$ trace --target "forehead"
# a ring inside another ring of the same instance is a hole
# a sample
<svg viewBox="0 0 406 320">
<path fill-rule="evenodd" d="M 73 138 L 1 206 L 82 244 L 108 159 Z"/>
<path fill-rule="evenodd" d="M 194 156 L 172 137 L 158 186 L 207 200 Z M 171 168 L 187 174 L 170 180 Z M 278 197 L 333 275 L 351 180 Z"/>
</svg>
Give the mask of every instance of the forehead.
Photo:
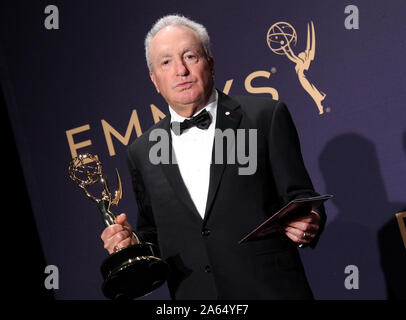
<svg viewBox="0 0 406 320">
<path fill-rule="evenodd" d="M 152 55 L 173 54 L 178 52 L 178 51 L 182 52 L 186 49 L 191 49 L 200 50 L 202 46 L 200 39 L 197 33 L 191 29 L 187 27 L 183 26 L 167 26 L 160 30 L 155 36 L 152 40 L 150 46 L 150 51 Z"/>
</svg>

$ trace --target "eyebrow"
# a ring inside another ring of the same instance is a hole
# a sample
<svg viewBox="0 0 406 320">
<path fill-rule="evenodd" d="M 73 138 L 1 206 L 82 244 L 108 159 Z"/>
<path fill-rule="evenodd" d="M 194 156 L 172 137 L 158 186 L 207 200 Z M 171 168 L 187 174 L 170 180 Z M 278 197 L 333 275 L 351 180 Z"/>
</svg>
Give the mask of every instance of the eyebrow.
<svg viewBox="0 0 406 320">
<path fill-rule="evenodd" d="M 195 48 L 188 47 L 188 48 L 183 49 L 182 51 L 182 55 L 183 55 L 188 52 L 192 51 L 196 51 L 195 52 L 199 53 L 199 49 Z M 170 58 L 174 55 L 167 53 L 161 55 L 160 54 L 159 59 Z"/>
<path fill-rule="evenodd" d="M 200 52 L 199 48 L 198 48 L 188 47 L 190 48 L 186 48 L 182 51 L 182 55 L 186 53 L 187 52 L 194 51 L 192 52 L 200 53 Z"/>
<path fill-rule="evenodd" d="M 170 54 L 164 54 L 159 56 L 160 59 L 172 57 L 172 55 Z"/>
<path fill-rule="evenodd" d="M 193 49 L 189 48 L 185 48 L 182 52 L 182 54 L 185 54 L 186 52 L 193 51 Z"/>
</svg>

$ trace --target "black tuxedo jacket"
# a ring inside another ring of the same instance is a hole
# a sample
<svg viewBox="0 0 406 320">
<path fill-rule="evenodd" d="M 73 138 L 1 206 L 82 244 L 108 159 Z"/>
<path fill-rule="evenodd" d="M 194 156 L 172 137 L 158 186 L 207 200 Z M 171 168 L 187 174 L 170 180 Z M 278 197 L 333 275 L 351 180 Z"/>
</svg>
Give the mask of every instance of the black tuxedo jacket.
<svg viewBox="0 0 406 320">
<path fill-rule="evenodd" d="M 168 285 L 172 299 L 309 299 L 313 297 L 305 275 L 296 244 L 282 234 L 274 235 L 265 239 L 239 245 L 238 241 L 282 206 L 294 198 L 316 195 L 302 159 L 297 132 L 287 108 L 282 102 L 256 97 L 231 97 L 219 92 L 216 127 L 220 129 L 257 129 L 257 171 L 252 175 L 238 175 L 239 164 L 215 164 L 213 159 L 211 166 L 209 191 L 204 219 L 198 213 L 188 193 L 176 164 L 152 164 L 149 159 L 149 150 L 156 142 L 149 139 L 151 131 L 158 128 L 166 130 L 170 136 L 170 115 L 160 121 L 138 138 L 128 147 L 128 161 L 138 206 L 138 214 L 136 232 L 142 240 L 158 244 L 161 256 L 171 265 Z M 324 225 L 325 217 L 323 208 L 320 212 Z M 233 152 L 236 146 L 230 146 L 228 152 Z"/>
</svg>

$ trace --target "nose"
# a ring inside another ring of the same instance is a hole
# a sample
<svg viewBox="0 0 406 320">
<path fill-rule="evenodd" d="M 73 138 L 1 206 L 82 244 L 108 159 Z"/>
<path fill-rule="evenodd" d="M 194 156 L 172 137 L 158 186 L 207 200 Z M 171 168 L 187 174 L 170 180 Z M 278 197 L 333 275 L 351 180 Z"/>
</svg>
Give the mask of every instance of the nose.
<svg viewBox="0 0 406 320">
<path fill-rule="evenodd" d="M 189 70 L 188 70 L 184 60 L 181 59 L 177 61 L 176 66 L 176 75 L 179 76 L 184 76 L 188 74 L 189 72 Z"/>
</svg>

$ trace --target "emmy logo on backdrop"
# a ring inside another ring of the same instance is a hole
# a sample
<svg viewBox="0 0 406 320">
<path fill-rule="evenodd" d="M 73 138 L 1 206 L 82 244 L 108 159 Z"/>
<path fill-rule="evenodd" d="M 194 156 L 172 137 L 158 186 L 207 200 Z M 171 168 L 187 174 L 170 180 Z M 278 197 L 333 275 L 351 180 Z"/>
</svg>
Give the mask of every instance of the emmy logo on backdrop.
<svg viewBox="0 0 406 320">
<path fill-rule="evenodd" d="M 292 49 L 292 45 L 295 46 L 297 42 L 297 34 L 292 25 L 286 22 L 277 22 L 270 27 L 267 33 L 267 43 L 270 50 L 276 54 L 287 56 L 291 61 L 295 63 L 295 69 L 300 83 L 304 89 L 312 98 L 316 104 L 320 115 L 324 113 L 324 108 L 321 102 L 325 99 L 326 94 L 318 90 L 307 78 L 304 72 L 308 70 L 312 61 L 314 60 L 315 56 L 316 41 L 314 25 L 312 21 L 307 26 L 307 41 L 306 50 L 296 55 Z"/>
<path fill-rule="evenodd" d="M 108 298 L 113 299 L 132 299 L 147 295 L 160 286 L 165 282 L 169 271 L 168 264 L 164 261 L 158 258 L 157 250 L 154 244 L 146 242 L 142 243 L 134 232 L 133 235 L 137 240 L 137 244 L 132 245 L 122 248 L 108 256 L 103 262 L 101 266 L 101 270 L 104 280 L 102 287 L 103 294 Z M 106 227 L 114 224 L 116 216 L 110 210 L 111 205 L 117 205 L 122 196 L 122 190 L 121 181 L 117 168 L 116 172 L 118 183 L 118 189 L 114 193 L 114 197 L 110 191 L 107 181 L 102 172 L 102 166 L 97 156 L 89 154 L 81 154 L 72 160 L 69 166 L 69 172 L 70 176 L 91 200 L 95 202 L 102 215 L 102 219 Z M 90 193 L 88 187 L 98 182 L 101 183 L 103 189 L 101 193 L 101 198 L 97 198 Z"/>
</svg>

